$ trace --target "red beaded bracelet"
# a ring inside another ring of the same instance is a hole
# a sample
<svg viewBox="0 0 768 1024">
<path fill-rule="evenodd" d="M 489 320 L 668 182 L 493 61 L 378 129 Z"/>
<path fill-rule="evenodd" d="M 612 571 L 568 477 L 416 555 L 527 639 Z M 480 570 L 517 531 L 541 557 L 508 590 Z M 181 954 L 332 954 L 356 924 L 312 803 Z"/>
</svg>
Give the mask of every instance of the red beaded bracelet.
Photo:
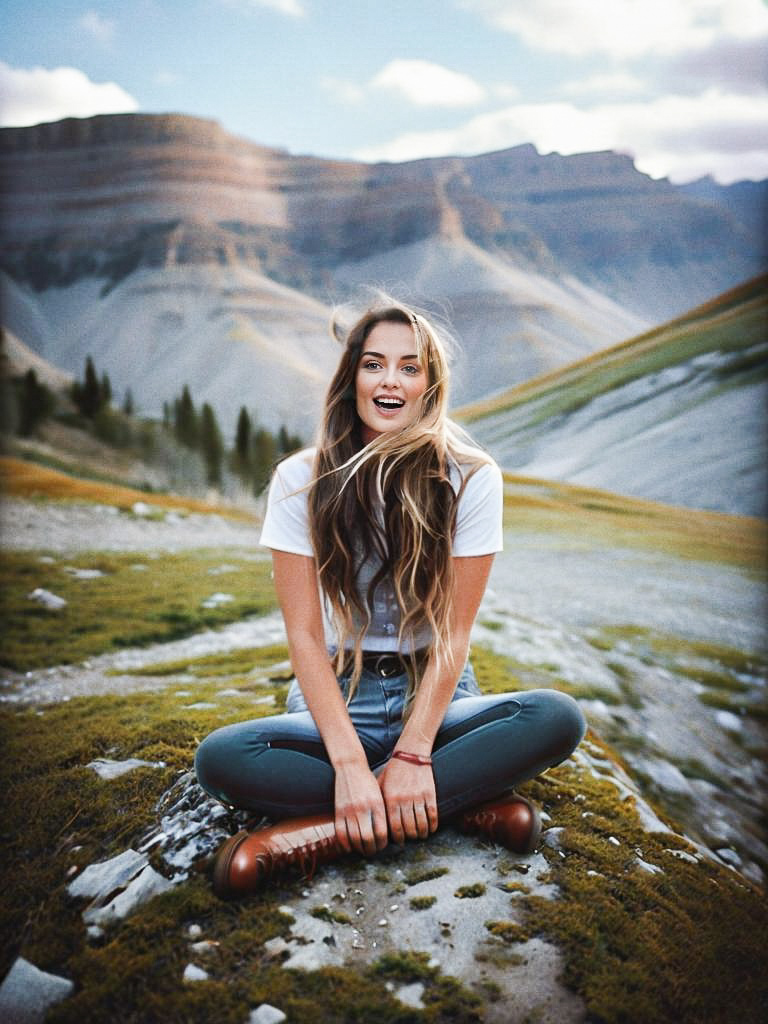
<svg viewBox="0 0 768 1024">
<path fill-rule="evenodd" d="M 432 765 L 432 757 L 408 752 L 401 750 L 395 750 L 391 756 L 398 759 L 421 766 L 428 766 Z"/>
</svg>

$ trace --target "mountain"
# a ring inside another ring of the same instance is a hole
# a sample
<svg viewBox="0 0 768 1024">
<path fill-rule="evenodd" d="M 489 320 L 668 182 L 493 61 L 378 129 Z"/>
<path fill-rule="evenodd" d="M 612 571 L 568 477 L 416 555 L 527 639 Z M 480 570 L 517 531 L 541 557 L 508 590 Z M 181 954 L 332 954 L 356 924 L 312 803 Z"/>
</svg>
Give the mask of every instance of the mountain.
<svg viewBox="0 0 768 1024">
<path fill-rule="evenodd" d="M 768 403 L 768 277 L 762 276 L 650 332 L 457 412 L 476 439 L 486 445 L 505 469 L 526 475 L 604 488 L 625 494 L 676 504 L 738 514 L 768 515 L 766 471 L 768 464 L 768 433 L 765 426 Z"/>
<path fill-rule="evenodd" d="M 464 346 L 454 396 L 463 403 L 570 362 L 640 331 L 754 274 L 762 267 L 761 233 L 718 201 L 690 194 L 637 172 L 629 158 L 612 153 L 542 156 L 530 145 L 480 156 L 375 164 L 297 156 L 231 136 L 213 121 L 179 115 L 125 114 L 0 130 L 0 180 L 4 197 L 0 227 L 3 321 L 23 342 L 56 365 L 78 374 L 88 353 L 121 390 L 130 386 L 145 412 L 154 413 L 187 382 L 194 397 L 215 402 L 229 430 L 243 402 L 265 423 L 309 432 L 316 420 L 326 375 L 338 355 L 325 330 L 332 305 L 365 284 L 379 285 L 443 313 L 453 322 Z"/>
</svg>

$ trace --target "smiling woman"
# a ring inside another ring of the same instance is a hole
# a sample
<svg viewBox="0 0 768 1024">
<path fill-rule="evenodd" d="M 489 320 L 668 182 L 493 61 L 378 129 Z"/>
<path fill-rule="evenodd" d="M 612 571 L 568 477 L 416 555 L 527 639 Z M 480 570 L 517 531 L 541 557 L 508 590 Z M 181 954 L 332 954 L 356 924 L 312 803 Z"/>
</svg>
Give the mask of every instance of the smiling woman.
<svg viewBox="0 0 768 1024">
<path fill-rule="evenodd" d="M 573 698 L 552 689 L 482 696 L 468 660 L 469 638 L 496 551 L 502 548 L 502 479 L 498 467 L 447 418 L 449 370 L 442 339 L 431 323 L 419 313 L 397 304 L 368 310 L 347 333 L 339 365 L 327 393 L 324 420 L 317 449 L 296 453 L 279 465 L 272 482 L 261 542 L 272 550 L 275 581 L 296 678 L 288 694 L 285 714 L 217 729 L 198 748 L 196 766 L 200 784 L 220 801 L 274 818 L 276 825 L 231 837 L 217 853 L 213 888 L 222 896 L 242 896 L 289 867 L 311 868 L 351 850 L 371 855 L 392 841 L 423 839 L 451 817 L 467 832 L 482 832 L 520 854 L 532 851 L 538 840 L 541 819 L 534 805 L 511 788 L 567 758 L 584 734 L 584 720 Z"/>
<path fill-rule="evenodd" d="M 366 350 L 361 355 L 356 377 L 356 411 L 361 420 L 363 443 L 368 444 L 380 434 L 401 428 L 419 415 L 421 408 L 420 400 L 428 386 L 428 379 L 418 352 L 414 352 L 414 331 L 410 324 L 383 321 L 376 324 L 366 340 Z"/>
</svg>

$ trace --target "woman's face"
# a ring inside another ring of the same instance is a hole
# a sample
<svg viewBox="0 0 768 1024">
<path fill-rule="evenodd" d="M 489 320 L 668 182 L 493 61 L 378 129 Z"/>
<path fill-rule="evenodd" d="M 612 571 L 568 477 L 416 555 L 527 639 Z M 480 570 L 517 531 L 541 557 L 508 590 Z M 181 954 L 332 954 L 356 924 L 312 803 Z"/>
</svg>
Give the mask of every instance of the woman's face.
<svg viewBox="0 0 768 1024">
<path fill-rule="evenodd" d="M 355 378 L 356 410 L 362 424 L 363 442 L 367 444 L 382 433 L 400 430 L 418 417 L 421 411 L 421 398 L 428 386 L 428 376 L 418 357 L 414 332 L 410 326 L 399 322 L 381 321 L 373 327 L 364 343 Z"/>
</svg>

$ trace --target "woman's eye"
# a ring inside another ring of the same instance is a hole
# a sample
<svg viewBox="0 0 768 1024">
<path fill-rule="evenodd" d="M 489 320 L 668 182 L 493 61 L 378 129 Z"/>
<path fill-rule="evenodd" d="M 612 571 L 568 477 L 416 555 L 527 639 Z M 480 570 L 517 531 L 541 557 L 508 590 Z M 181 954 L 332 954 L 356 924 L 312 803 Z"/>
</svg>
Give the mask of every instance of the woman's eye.
<svg viewBox="0 0 768 1024">
<path fill-rule="evenodd" d="M 409 364 L 403 367 L 403 371 L 411 375 L 417 375 L 420 371 L 420 367 Z"/>
<path fill-rule="evenodd" d="M 376 369 L 380 368 L 380 362 L 373 360 L 369 360 L 363 363 L 363 369 Z"/>
</svg>

